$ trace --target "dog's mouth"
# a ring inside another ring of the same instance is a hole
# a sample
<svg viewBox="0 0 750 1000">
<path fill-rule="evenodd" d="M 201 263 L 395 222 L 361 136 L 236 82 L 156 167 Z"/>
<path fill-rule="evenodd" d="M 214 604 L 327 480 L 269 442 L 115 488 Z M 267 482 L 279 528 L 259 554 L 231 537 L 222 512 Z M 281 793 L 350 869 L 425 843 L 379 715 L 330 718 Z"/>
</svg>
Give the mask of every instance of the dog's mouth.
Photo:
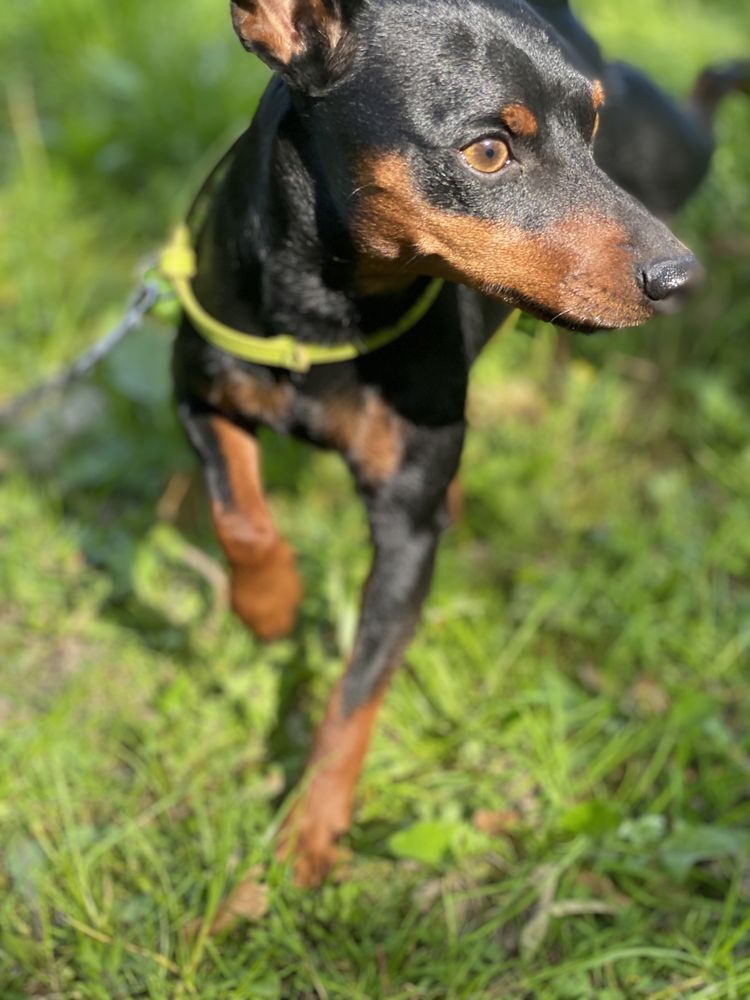
<svg viewBox="0 0 750 1000">
<path fill-rule="evenodd" d="M 518 275 L 494 276 L 489 261 L 477 268 L 474 261 L 450 261 L 440 254 L 419 259 L 418 271 L 464 285 L 548 323 L 577 332 L 590 333 L 636 327 L 644 324 L 654 315 L 656 303 L 648 297 L 635 279 L 636 270 L 630 261 L 621 264 L 619 274 L 609 275 L 587 269 L 559 272 L 552 281 L 545 272 L 541 281 L 532 272 L 528 277 L 528 289 L 521 288 L 514 280 Z"/>
<path fill-rule="evenodd" d="M 705 270 L 687 249 L 679 245 L 679 253 L 657 259 L 641 267 L 634 264 L 630 248 L 620 247 L 615 259 L 620 266 L 612 273 L 585 267 L 560 276 L 556 285 L 541 289 L 544 294 L 537 295 L 500 283 L 484 283 L 479 289 L 549 323 L 575 331 L 589 333 L 640 326 L 655 315 L 672 315 L 678 313 L 704 281 Z"/>
<path fill-rule="evenodd" d="M 618 301 L 609 296 L 605 301 L 598 300 L 594 294 L 589 298 L 579 294 L 567 305 L 554 306 L 542 303 L 519 291 L 501 285 L 480 289 L 492 297 L 500 300 L 540 320 L 571 331 L 590 334 L 640 326 L 654 315 L 654 305 L 643 295 L 634 295 L 631 299 Z"/>
</svg>

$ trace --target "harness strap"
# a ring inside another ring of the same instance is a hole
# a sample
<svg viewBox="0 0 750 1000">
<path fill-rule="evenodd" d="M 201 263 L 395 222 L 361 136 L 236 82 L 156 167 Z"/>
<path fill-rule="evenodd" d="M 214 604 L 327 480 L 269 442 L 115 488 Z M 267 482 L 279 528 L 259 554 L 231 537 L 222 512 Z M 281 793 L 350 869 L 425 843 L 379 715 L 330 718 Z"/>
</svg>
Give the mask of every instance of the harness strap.
<svg viewBox="0 0 750 1000">
<path fill-rule="evenodd" d="M 208 313 L 197 300 L 191 284 L 197 270 L 196 255 L 192 245 L 190 228 L 183 224 L 176 229 L 170 242 L 163 251 L 160 260 L 160 272 L 171 284 L 180 303 L 197 331 L 209 343 L 243 360 L 282 368 L 299 373 L 306 373 L 312 366 L 352 360 L 388 345 L 412 329 L 426 314 L 436 300 L 443 286 L 442 278 L 432 280 L 418 299 L 396 323 L 364 337 L 359 344 L 349 343 L 334 345 L 300 343 L 293 336 L 286 334 L 265 337 L 249 334 L 223 324 Z"/>
</svg>

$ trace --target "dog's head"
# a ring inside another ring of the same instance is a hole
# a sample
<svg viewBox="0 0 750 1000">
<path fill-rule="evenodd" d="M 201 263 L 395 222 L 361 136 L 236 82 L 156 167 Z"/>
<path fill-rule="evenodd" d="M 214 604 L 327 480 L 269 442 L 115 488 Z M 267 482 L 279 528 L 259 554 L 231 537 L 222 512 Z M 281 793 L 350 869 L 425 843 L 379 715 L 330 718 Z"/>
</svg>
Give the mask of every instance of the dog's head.
<svg viewBox="0 0 750 1000">
<path fill-rule="evenodd" d="M 595 165 L 591 150 L 604 93 L 570 64 L 555 33 L 520 0 L 291 0 L 237 0 L 232 4 L 235 27 L 244 43 L 284 76 L 296 97 L 329 189 L 330 200 L 350 233 L 360 264 L 360 279 L 365 290 L 389 290 L 419 274 L 445 277 L 468 285 L 559 324 L 584 329 L 616 328 L 644 323 L 661 303 L 686 287 L 698 272 L 695 259 L 667 228 L 618 187 Z"/>
</svg>

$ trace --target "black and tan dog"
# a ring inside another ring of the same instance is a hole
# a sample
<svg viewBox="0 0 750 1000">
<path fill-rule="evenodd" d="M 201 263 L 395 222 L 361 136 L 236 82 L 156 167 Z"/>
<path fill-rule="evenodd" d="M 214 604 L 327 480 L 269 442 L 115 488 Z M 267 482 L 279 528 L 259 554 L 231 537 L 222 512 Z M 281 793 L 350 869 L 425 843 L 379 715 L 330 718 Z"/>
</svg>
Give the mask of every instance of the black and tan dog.
<svg viewBox="0 0 750 1000">
<path fill-rule="evenodd" d="M 471 363 L 513 306 L 573 329 L 592 331 L 637 325 L 694 280 L 696 260 L 655 217 L 596 166 L 591 147 L 602 114 L 603 162 L 613 174 L 627 181 L 627 144 L 608 126 L 604 87 L 590 77 L 610 73 L 564 4 L 543 5 L 571 40 L 566 44 L 526 3 L 512 0 L 238 0 L 231 6 L 240 41 L 276 70 L 250 129 L 237 145 L 199 236 L 195 294 L 206 311 L 233 329 L 265 337 L 287 332 L 302 344 L 356 344 L 410 316 L 400 337 L 378 350 L 344 362 L 317 365 L 304 374 L 246 361 L 210 345 L 186 317 L 178 336 L 174 366 L 181 419 L 206 471 L 215 527 L 231 567 L 233 608 L 257 635 L 268 640 L 291 630 L 303 591 L 290 546 L 276 531 L 263 491 L 257 429 L 263 425 L 341 453 L 352 472 L 369 517 L 374 554 L 351 661 L 329 704 L 310 759 L 305 787 L 284 828 L 281 852 L 293 858 L 298 881 L 310 884 L 322 879 L 335 859 L 335 840 L 350 824 L 353 794 L 379 704 L 414 630 L 430 583 L 438 540 L 449 519 L 448 500 L 464 442 L 467 383 Z M 668 162 L 688 187 L 695 183 L 695 162 L 681 165 Z M 654 197 L 654 210 L 673 207 Z"/>
</svg>

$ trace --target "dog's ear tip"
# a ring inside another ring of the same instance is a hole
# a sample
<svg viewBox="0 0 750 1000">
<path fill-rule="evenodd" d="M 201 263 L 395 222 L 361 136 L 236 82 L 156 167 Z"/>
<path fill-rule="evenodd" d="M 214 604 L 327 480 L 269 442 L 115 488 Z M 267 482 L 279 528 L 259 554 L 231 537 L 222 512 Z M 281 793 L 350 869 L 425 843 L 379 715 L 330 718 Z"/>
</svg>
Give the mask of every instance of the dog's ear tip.
<svg viewBox="0 0 750 1000">
<path fill-rule="evenodd" d="M 230 0 L 230 9 L 233 22 L 236 27 L 239 21 L 241 23 L 245 16 L 250 13 L 249 6 L 247 0 Z"/>
<path fill-rule="evenodd" d="M 257 55 L 273 70 L 280 73 L 295 90 L 321 93 L 344 73 L 354 47 L 348 43 L 349 11 L 351 3 L 347 5 L 340 0 L 231 0 L 230 4 L 233 26 L 244 49 Z"/>
</svg>

